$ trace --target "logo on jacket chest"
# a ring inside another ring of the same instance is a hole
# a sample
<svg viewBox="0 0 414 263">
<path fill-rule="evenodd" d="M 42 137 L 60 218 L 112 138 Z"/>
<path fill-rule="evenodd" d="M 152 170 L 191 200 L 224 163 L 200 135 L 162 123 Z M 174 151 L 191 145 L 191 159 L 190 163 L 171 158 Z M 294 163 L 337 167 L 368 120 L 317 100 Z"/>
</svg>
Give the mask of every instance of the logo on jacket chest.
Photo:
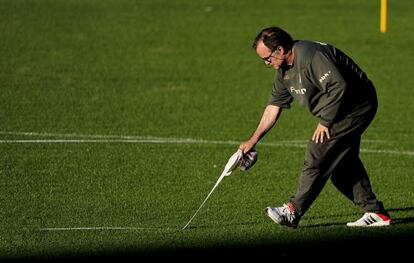
<svg viewBox="0 0 414 263">
<path fill-rule="evenodd" d="M 306 88 L 302 88 L 303 87 L 301 75 L 300 73 L 294 73 L 292 74 L 286 74 L 284 77 L 284 81 L 285 79 L 286 86 L 289 86 L 289 90 L 291 94 L 294 94 L 303 95 L 307 92 Z M 296 88 L 293 86 L 297 86 L 302 87 L 300 88 Z"/>
</svg>

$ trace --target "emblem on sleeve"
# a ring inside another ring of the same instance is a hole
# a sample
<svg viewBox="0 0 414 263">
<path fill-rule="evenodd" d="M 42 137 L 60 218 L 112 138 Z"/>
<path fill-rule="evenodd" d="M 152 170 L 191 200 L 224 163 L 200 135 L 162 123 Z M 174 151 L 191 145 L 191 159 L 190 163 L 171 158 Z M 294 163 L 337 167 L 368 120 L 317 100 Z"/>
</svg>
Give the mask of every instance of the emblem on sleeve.
<svg viewBox="0 0 414 263">
<path fill-rule="evenodd" d="M 321 83 L 330 75 L 331 71 L 329 71 L 324 74 L 319 78 L 319 82 Z"/>
</svg>

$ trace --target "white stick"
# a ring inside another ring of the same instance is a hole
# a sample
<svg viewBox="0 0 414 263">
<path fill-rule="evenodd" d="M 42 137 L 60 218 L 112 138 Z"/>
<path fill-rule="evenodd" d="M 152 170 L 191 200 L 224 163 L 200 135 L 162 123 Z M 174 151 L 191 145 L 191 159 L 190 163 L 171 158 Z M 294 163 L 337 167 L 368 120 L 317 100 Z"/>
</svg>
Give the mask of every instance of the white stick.
<svg viewBox="0 0 414 263">
<path fill-rule="evenodd" d="M 188 222 L 183 228 L 182 230 L 183 230 L 188 226 L 199 211 L 205 203 L 212 193 L 222 180 L 225 176 L 227 171 L 225 169 L 218 179 L 216 183 L 210 192 L 207 196 L 206 198 L 198 209 Z"/>
</svg>

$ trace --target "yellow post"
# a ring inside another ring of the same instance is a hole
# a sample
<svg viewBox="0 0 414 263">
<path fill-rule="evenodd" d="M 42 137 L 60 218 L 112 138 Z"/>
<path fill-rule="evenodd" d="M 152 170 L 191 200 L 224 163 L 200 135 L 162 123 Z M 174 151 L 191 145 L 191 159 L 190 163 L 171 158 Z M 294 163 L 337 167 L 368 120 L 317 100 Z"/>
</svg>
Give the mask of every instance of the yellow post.
<svg viewBox="0 0 414 263">
<path fill-rule="evenodd" d="M 381 33 L 385 33 L 387 29 L 387 0 L 381 0 L 380 13 L 380 31 Z"/>
</svg>

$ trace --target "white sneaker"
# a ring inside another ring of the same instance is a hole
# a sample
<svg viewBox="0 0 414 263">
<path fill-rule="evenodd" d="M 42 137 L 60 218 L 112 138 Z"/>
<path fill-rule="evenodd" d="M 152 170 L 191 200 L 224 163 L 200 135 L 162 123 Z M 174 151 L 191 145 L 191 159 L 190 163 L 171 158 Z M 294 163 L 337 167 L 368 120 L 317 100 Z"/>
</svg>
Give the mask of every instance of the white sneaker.
<svg viewBox="0 0 414 263">
<path fill-rule="evenodd" d="M 354 222 L 351 222 L 347 223 L 348 228 L 349 227 L 374 227 L 389 226 L 391 222 L 391 218 L 387 216 L 380 213 L 366 212 L 361 218 Z"/>
<path fill-rule="evenodd" d="M 280 225 L 284 225 L 291 228 L 297 228 L 299 222 L 299 218 L 296 213 L 292 205 L 290 204 L 283 204 L 283 206 L 281 207 L 267 207 L 265 210 L 266 214 L 276 223 Z"/>
</svg>

